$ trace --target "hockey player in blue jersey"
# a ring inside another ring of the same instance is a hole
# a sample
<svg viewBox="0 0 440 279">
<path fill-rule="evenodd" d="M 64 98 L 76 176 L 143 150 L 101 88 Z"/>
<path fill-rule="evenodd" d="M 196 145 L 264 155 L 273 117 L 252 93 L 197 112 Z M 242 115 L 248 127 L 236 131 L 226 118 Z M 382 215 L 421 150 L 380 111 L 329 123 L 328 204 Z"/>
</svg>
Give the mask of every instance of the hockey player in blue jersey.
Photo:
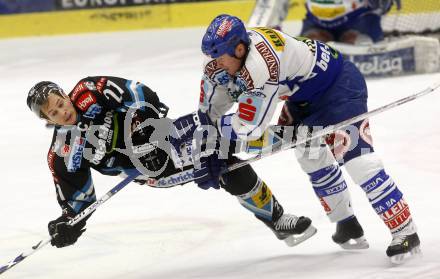
<svg viewBox="0 0 440 279">
<path fill-rule="evenodd" d="M 73 226 L 66 224 L 74 216 L 96 201 L 95 192 L 91 171 L 93 169 L 105 175 L 124 175 L 127 171 L 136 167 L 143 175 L 137 178 L 137 182 L 159 188 L 165 188 L 187 183 L 194 180 L 204 188 L 206 168 L 194 168 L 195 156 L 193 143 L 198 144 L 194 138 L 195 130 L 207 123 L 208 118 L 202 112 L 195 112 L 173 120 L 165 118 L 168 108 L 160 102 L 156 93 L 141 83 L 116 77 L 98 76 L 81 79 L 67 96 L 56 83 L 45 81 L 37 83 L 28 93 L 27 103 L 29 107 L 39 117 L 55 125 L 52 141 L 47 157 L 49 168 L 53 177 L 58 202 L 62 210 L 61 216 L 48 224 L 49 233 L 52 237 L 52 245 L 63 247 L 74 244 L 84 231 L 86 219 Z M 309 218 L 285 213 L 268 186 L 256 174 L 250 165 L 243 167 L 221 175 L 214 187 L 223 188 L 236 197 L 241 205 L 247 209 L 272 230 L 278 239 L 283 240 L 290 246 L 296 245 L 312 236 L 316 231 Z M 235 159 L 230 153 L 223 163 L 229 163 Z M 208 171 L 216 171 L 212 167 Z"/>
<path fill-rule="evenodd" d="M 309 132 L 340 122 L 367 111 L 367 88 L 364 78 L 352 63 L 344 60 L 341 54 L 324 43 L 306 38 L 293 38 L 277 30 L 266 28 L 255 28 L 246 30 L 241 20 L 231 15 L 220 15 L 211 22 L 202 40 L 202 51 L 207 56 L 204 66 L 199 107 L 201 111 L 207 113 L 224 137 L 252 142 L 264 135 L 274 114 L 278 102 L 286 100 L 278 124 L 298 126 L 297 139 L 305 139 Z M 393 262 L 401 262 L 409 253 L 418 252 L 420 242 L 417 233 L 417 229 L 402 193 L 385 170 L 383 164 L 373 149 L 368 120 L 353 126 L 347 131 L 338 131 L 324 139 L 317 139 L 297 147 L 295 153 L 302 168 L 308 175 L 315 192 L 330 220 L 337 223 L 336 231 L 332 237 L 335 242 L 347 249 L 368 248 L 368 244 L 364 236 L 363 230 L 354 214 L 347 186 L 339 165 L 344 165 L 351 178 L 364 190 L 371 205 L 390 230 L 393 239 L 386 252 Z M 235 113 L 226 114 L 237 102 L 238 107 Z M 211 177 L 216 180 L 214 172 Z"/>
<path fill-rule="evenodd" d="M 306 0 L 306 15 L 303 21 L 301 35 L 312 39 L 326 42 L 331 41 L 343 42 L 351 44 L 366 43 L 375 43 L 383 39 L 384 35 L 381 25 L 381 16 L 388 12 L 391 8 L 394 2 L 399 10 L 400 8 L 400 0 L 345 0 L 341 1 L 331 0 L 326 1 L 318 0 Z"/>
</svg>

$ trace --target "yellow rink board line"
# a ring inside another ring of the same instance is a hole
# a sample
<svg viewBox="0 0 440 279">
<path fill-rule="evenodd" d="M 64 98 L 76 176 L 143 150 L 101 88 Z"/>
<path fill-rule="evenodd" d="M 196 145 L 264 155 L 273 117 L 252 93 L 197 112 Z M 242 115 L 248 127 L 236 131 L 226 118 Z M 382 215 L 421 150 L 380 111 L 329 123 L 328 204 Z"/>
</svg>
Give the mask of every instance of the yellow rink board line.
<svg viewBox="0 0 440 279">
<path fill-rule="evenodd" d="M 0 38 L 20 37 L 27 36 L 69 34 L 89 32 L 104 32 L 147 29 L 152 28 L 169 28 L 199 26 L 206 26 L 217 15 L 221 13 L 227 13 L 235 15 L 247 21 L 255 4 L 255 0 L 238 0 L 234 1 L 213 1 L 193 3 L 183 3 L 163 4 L 115 8 L 108 8 L 84 10 L 35 13 L 0 16 Z M 301 20 L 305 13 L 304 0 L 291 0 L 291 7 L 287 20 Z M 417 9 L 418 5 L 411 5 L 411 9 Z M 418 0 L 406 0 L 410 3 Z M 423 0 L 429 2 L 438 0 Z"/>
<path fill-rule="evenodd" d="M 68 34 L 88 32 L 98 32 L 128 30 L 135 30 L 153 28 L 170 28 L 179 27 L 202 26 L 207 25 L 214 17 L 220 13 L 230 13 L 245 19 L 249 17 L 255 2 L 254 0 L 245 0 L 243 1 L 220 1 L 189 3 L 164 4 L 114 8 L 108 8 L 84 10 L 35 13 L 0 16 L 0 38 L 39 35 L 45 35 Z"/>
</svg>

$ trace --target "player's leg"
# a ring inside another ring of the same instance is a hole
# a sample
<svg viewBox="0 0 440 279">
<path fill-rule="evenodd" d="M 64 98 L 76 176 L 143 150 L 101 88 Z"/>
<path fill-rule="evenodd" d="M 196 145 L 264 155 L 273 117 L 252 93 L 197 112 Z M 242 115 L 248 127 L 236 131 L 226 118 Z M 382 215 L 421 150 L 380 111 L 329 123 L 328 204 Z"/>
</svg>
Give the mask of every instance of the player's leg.
<svg viewBox="0 0 440 279">
<path fill-rule="evenodd" d="M 292 214 L 284 213 L 283 208 L 264 181 L 259 178 L 250 165 L 245 166 L 223 175 L 221 181 L 221 186 L 231 194 L 237 197 L 240 204 L 252 213 L 272 230 L 278 239 L 285 241 L 288 246 L 294 246 L 304 241 L 312 236 L 316 233 L 316 229 L 311 224 L 312 221 L 306 217 L 298 217 Z"/>
<path fill-rule="evenodd" d="M 337 38 L 337 41 L 349 44 L 362 44 L 375 43 L 383 39 L 384 35 L 381 26 L 381 19 L 379 15 L 370 13 L 359 16 L 354 22 L 351 22 L 349 26 L 343 27 L 344 31 L 342 31 L 340 36 Z"/>
<path fill-rule="evenodd" d="M 298 146 L 295 150 L 296 156 L 301 167 L 308 175 L 316 195 L 331 222 L 337 223 L 336 230 L 332 237 L 333 241 L 339 244 L 343 249 L 364 249 L 369 247 L 368 243 L 365 238 L 363 230 L 354 214 L 349 191 L 343 175 L 330 150 L 324 143 L 324 146 L 319 138 L 306 144 Z M 298 135 L 298 140 L 302 140 L 306 133 L 305 130 L 300 129 Z"/>
<path fill-rule="evenodd" d="M 348 128 L 344 131 L 339 131 L 339 137 L 338 142 L 329 142 L 333 147 L 334 154 L 340 163 L 344 163 L 347 171 L 354 181 L 362 187 L 375 211 L 388 227 L 394 239 L 387 250 L 387 255 L 398 260 L 408 253 L 418 251 L 420 243 L 416 232 L 417 230 L 412 218 L 408 205 L 403 197 L 402 193 L 392 179 L 386 172 L 382 163 L 374 151 L 372 143 L 368 120 L 366 120 Z M 361 74 L 352 63 L 347 62 L 343 64 L 345 68 L 339 79 L 342 79 L 326 94 L 335 98 L 345 98 L 344 102 L 328 105 L 324 117 L 326 125 L 334 124 L 358 115 L 367 111 L 367 90 L 365 82 Z M 334 148 L 341 145 L 344 147 Z M 345 83 L 344 80 L 351 80 Z"/>
</svg>

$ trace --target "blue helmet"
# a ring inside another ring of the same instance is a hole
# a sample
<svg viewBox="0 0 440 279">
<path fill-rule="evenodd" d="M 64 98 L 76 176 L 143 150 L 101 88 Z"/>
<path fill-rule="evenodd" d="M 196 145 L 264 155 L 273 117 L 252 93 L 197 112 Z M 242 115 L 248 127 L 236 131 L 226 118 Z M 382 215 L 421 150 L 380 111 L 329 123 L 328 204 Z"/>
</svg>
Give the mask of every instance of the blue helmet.
<svg viewBox="0 0 440 279">
<path fill-rule="evenodd" d="M 223 14 L 216 17 L 211 23 L 207 29 L 205 34 L 202 40 L 202 44 L 201 48 L 203 53 L 213 58 L 217 58 L 226 53 L 234 57 L 235 55 L 235 49 L 238 44 L 242 42 L 247 46 L 250 44 L 250 40 L 243 22 L 237 17 L 225 14 Z"/>
</svg>

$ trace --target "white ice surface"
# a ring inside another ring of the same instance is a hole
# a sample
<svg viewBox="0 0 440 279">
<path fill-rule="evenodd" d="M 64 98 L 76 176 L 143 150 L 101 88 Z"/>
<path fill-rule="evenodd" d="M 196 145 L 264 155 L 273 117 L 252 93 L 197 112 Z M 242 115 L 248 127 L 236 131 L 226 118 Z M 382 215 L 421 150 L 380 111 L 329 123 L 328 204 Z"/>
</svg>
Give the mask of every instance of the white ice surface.
<svg viewBox="0 0 440 279">
<path fill-rule="evenodd" d="M 3 278 L 174 278 L 348 278 L 440 278 L 440 125 L 440 91 L 370 119 L 377 152 L 382 158 L 388 171 L 404 193 L 419 229 L 424 257 L 397 267 L 391 265 L 384 252 L 391 239 L 389 232 L 374 212 L 361 189 L 349 181 L 355 210 L 370 243 L 370 249 L 362 251 L 343 251 L 330 240 L 335 226 L 329 222 L 315 196 L 306 176 L 300 169 L 291 151 L 262 160 L 253 166 L 267 183 L 288 212 L 310 216 L 318 230 L 317 236 L 297 247 L 289 248 L 275 238 L 271 232 L 238 204 L 235 198 L 222 190 L 203 191 L 191 183 L 171 189 L 151 189 L 134 184 L 128 186 L 99 209 L 89 221 L 86 232 L 76 245 L 62 249 L 46 247 L 4 274 Z M 171 109 L 170 116 L 176 117 L 195 110 L 198 100 L 202 57 L 199 47 L 203 29 L 164 30 L 17 39 L 0 41 L 0 94 L 2 103 L 0 111 L 0 169 L 2 179 L 0 185 L 0 265 L 4 264 L 40 240 L 47 237 L 47 222 L 60 214 L 51 177 L 45 160 L 52 133 L 28 111 L 25 101 L 28 89 L 39 80 L 53 80 L 68 90 L 80 79 L 89 75 L 113 75 L 141 81 L 151 87 Z M 440 79 L 440 73 L 372 80 L 368 80 L 370 109 L 417 92 Z M 98 197 L 121 180 L 94 173 L 94 181 Z"/>
</svg>

